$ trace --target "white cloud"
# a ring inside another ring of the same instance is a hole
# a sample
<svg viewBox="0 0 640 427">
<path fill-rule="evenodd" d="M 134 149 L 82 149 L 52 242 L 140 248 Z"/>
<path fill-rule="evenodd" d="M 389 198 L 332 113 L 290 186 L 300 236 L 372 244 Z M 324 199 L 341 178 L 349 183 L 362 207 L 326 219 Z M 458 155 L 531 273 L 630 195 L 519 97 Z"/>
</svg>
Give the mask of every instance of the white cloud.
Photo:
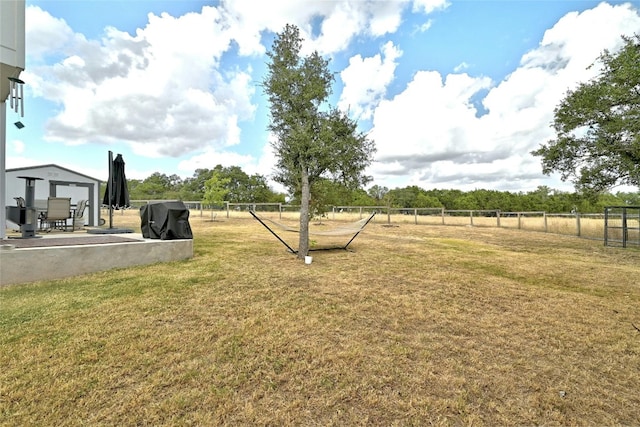
<svg viewBox="0 0 640 427">
<path fill-rule="evenodd" d="M 427 14 L 437 10 L 441 10 L 447 8 L 451 3 L 447 0 L 413 0 L 413 12 L 423 12 Z"/>
<path fill-rule="evenodd" d="M 438 72 L 421 71 L 417 73 L 404 91 L 391 100 L 382 101 L 375 112 L 371 136 L 376 142 L 378 150 L 377 158 L 380 163 L 397 162 L 403 165 L 407 174 L 422 169 L 431 162 L 464 156 L 467 152 L 485 150 L 484 141 L 476 139 L 477 133 L 476 109 L 469 102 L 469 98 L 477 92 L 490 87 L 491 81 L 487 78 L 473 78 L 465 74 L 450 74 L 444 81 Z"/>
<path fill-rule="evenodd" d="M 147 157 L 176 156 L 208 149 L 219 149 L 240 142 L 240 122 L 252 120 L 257 106 L 251 102 L 257 87 L 251 69 L 229 68 L 221 64 L 223 55 L 235 48 L 240 55 L 259 55 L 266 52 L 260 41 L 264 31 L 278 32 L 288 23 L 299 25 L 306 40 L 305 49 L 317 49 L 323 54 L 331 54 L 343 49 L 358 35 L 379 36 L 396 31 L 409 0 L 383 2 L 354 0 L 337 2 L 318 1 L 296 2 L 280 0 L 258 3 L 247 0 L 227 0 L 216 6 L 204 6 L 199 13 L 189 13 L 178 17 L 149 14 L 146 26 L 136 30 L 134 35 L 108 26 L 99 40 L 88 40 L 81 34 L 74 33 L 64 20 L 55 18 L 37 6 L 27 6 L 26 35 L 31 64 L 24 76 L 29 79 L 31 93 L 59 105 L 58 113 L 45 124 L 45 140 L 70 145 L 125 142 L 137 153 Z M 387 77 L 397 51 L 390 44 L 385 50 L 385 62 L 379 65 Z M 55 61 L 50 65 L 43 63 L 44 56 Z M 370 108 L 372 100 L 365 100 L 363 108 Z M 383 86 L 389 82 L 375 82 Z"/>
<path fill-rule="evenodd" d="M 397 31 L 407 10 L 426 15 L 449 7 L 448 0 L 401 0 L 289 1 L 222 0 L 217 7 L 205 6 L 199 12 L 177 17 L 149 14 L 149 22 L 131 35 L 116 28 L 105 28 L 100 39 L 89 40 L 35 5 L 27 7 L 27 51 L 30 65 L 21 78 L 29 81 L 29 93 L 57 104 L 56 115 L 46 124 L 46 140 L 68 144 L 114 144 L 122 141 L 143 157 L 186 157 L 178 166 L 190 176 L 196 168 L 220 164 L 241 166 L 248 173 L 271 174 L 275 159 L 267 143 L 259 158 L 231 152 L 242 139 L 241 127 L 255 119 L 258 77 L 250 66 L 230 64 L 227 57 L 240 55 L 243 65 L 253 60 L 265 62 L 263 38 L 281 30 L 287 22 L 298 26 L 306 40 L 305 51 L 315 49 L 329 56 L 363 41 L 381 44 L 380 53 L 372 56 L 354 55 L 341 73 L 344 86 L 338 105 L 362 119 L 372 118 L 372 136 L 378 148 L 377 160 L 371 169 L 376 183 L 446 187 L 467 186 L 488 188 L 518 184 L 523 188 L 549 184 L 541 174 L 539 160 L 527 154 L 551 136 L 549 125 L 553 110 L 568 88 L 595 75 L 597 69 L 586 69 L 604 48 L 615 50 L 621 45 L 620 35 L 640 32 L 640 18 L 631 5 L 612 6 L 605 3 L 581 13 L 570 13 L 548 30 L 537 48 L 523 55 L 518 67 L 503 81 L 493 82 L 488 79 L 460 73 L 470 66 L 462 61 L 452 74 L 444 76 L 426 69 L 416 71 L 404 91 L 386 100 L 388 86 L 393 83 L 403 58 L 402 45 L 387 40 L 386 36 Z"/>
<path fill-rule="evenodd" d="M 378 146 L 377 159 L 371 169 L 377 184 L 391 186 L 399 176 L 409 177 L 409 184 L 405 180 L 403 185 L 419 185 L 425 187 L 472 189 L 476 188 L 533 189 L 539 185 L 549 185 L 554 188 L 570 188 L 570 184 L 562 184 L 555 177 L 553 185 L 541 172 L 540 160 L 528 153 L 554 136 L 550 127 L 554 109 L 568 89 L 595 76 L 598 69 L 586 69 L 604 49 L 615 50 L 621 46 L 621 35 L 640 31 L 640 16 L 629 5 L 613 6 L 604 3 L 591 10 L 567 15 L 546 32 L 539 46 L 523 56 L 519 67 L 503 81 L 494 84 L 485 78 L 471 77 L 465 74 L 450 74 L 444 78 L 437 72 L 419 71 L 404 91 L 391 100 L 382 101 L 374 112 L 372 135 Z M 477 100 L 486 92 L 480 111 Z"/>
<path fill-rule="evenodd" d="M 200 14 L 190 13 L 178 18 L 164 14 L 160 17 L 150 14 L 148 25 L 131 36 L 114 28 L 107 28 L 101 41 L 89 41 L 79 37 L 66 37 L 67 43 L 73 44 L 75 55 L 63 56 L 72 46 L 55 45 L 63 59 L 51 66 L 38 66 L 27 74 L 34 89 L 34 93 L 62 105 L 59 113 L 46 124 L 46 140 L 69 144 L 126 142 L 138 153 L 147 156 L 177 156 L 207 147 L 219 147 L 237 144 L 239 140 L 238 121 L 252 119 L 255 107 L 250 101 L 256 88 L 247 70 L 225 70 L 223 74 L 216 68 L 222 55 L 229 48 L 230 38 L 217 23 L 223 18 L 217 9 L 208 7 Z M 35 7 L 29 7 L 27 38 L 31 40 L 31 16 L 35 14 L 43 28 L 59 29 L 60 22 Z"/>
<path fill-rule="evenodd" d="M 421 33 L 428 31 L 432 26 L 433 24 L 433 20 L 429 19 L 417 28 L 417 31 Z"/>
<path fill-rule="evenodd" d="M 377 37 L 396 32 L 401 23 L 401 17 L 407 1 L 360 1 L 355 0 L 339 2 L 300 2 L 301 7 L 307 7 L 315 5 L 323 6 L 315 11 L 314 17 L 323 16 L 322 22 L 320 26 L 320 34 L 314 38 L 308 23 L 300 27 L 305 30 L 304 37 L 306 41 L 306 51 L 316 50 L 323 55 L 328 55 L 346 49 L 353 38 L 362 35 Z"/>
<path fill-rule="evenodd" d="M 75 36 L 72 30 L 63 19 L 54 18 L 48 13 L 37 7 L 27 7 L 28 30 L 26 40 L 26 50 L 33 59 L 40 60 L 49 53 L 59 51 L 69 44 Z"/>
<path fill-rule="evenodd" d="M 344 86 L 338 105 L 345 112 L 348 108 L 354 117 L 365 120 L 370 119 L 373 110 L 385 95 L 387 87 L 393 80 L 398 58 L 403 54 L 392 42 L 387 42 L 382 48 L 382 53 L 368 58 L 362 58 L 361 54 L 350 58 L 348 67 L 340 73 Z"/>
<path fill-rule="evenodd" d="M 458 73 L 463 71 L 469 68 L 470 66 L 466 62 L 462 62 L 454 68 L 454 72 Z"/>
<path fill-rule="evenodd" d="M 306 53 L 315 49 L 323 55 L 330 55 L 346 48 L 354 37 L 364 35 L 376 37 L 395 32 L 401 23 L 402 14 L 410 0 L 376 1 L 372 0 L 323 1 L 319 0 L 300 1 L 274 0 L 267 2 L 256 2 L 252 0 L 228 0 L 222 2 L 220 6 L 232 37 L 239 45 L 239 53 L 243 55 L 260 54 L 266 50 L 260 43 L 261 31 L 280 32 L 287 23 L 298 26 L 305 41 L 304 48 Z M 319 27 L 314 30 L 312 23 Z"/>
<path fill-rule="evenodd" d="M 621 34 L 630 35 L 640 30 L 638 11 L 634 10 L 630 4 L 614 6 L 606 3 L 601 3 L 596 7 L 580 13 L 574 12 L 568 14 L 561 19 L 550 29 L 545 32 L 539 47 L 523 56 L 521 65 L 527 67 L 541 67 L 551 72 L 556 71 L 564 71 L 568 80 L 583 80 L 593 77 L 593 72 L 585 69 L 605 49 L 616 50 L 622 46 Z"/>
</svg>

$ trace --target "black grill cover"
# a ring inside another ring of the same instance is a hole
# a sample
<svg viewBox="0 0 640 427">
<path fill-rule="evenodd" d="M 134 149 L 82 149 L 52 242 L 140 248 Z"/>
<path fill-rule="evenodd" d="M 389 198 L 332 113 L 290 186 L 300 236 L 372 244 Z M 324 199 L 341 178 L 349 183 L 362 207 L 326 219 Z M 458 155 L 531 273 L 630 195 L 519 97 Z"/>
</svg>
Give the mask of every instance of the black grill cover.
<svg viewBox="0 0 640 427">
<path fill-rule="evenodd" d="M 192 239 L 193 237 L 189 222 L 189 211 L 181 201 L 173 201 L 171 202 L 162 202 L 152 203 L 145 205 L 140 208 L 141 224 L 141 230 L 144 238 L 167 240 L 180 239 Z"/>
</svg>

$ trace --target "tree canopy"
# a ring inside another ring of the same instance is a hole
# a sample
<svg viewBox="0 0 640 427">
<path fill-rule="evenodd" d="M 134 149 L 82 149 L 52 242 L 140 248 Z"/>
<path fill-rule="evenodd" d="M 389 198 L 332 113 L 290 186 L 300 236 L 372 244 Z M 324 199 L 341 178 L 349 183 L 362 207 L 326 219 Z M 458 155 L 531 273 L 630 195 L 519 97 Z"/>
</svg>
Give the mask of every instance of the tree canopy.
<svg viewBox="0 0 640 427">
<path fill-rule="evenodd" d="M 269 58 L 267 74 L 263 81 L 263 87 L 270 103 L 270 122 L 268 128 L 276 138 L 272 144 L 276 157 L 276 172 L 273 179 L 281 183 L 293 194 L 300 194 L 300 236 L 298 254 L 301 258 L 307 255 L 309 242 L 308 236 L 309 208 L 313 184 L 322 179 L 332 179 L 350 188 L 357 188 L 370 180 L 362 173 L 370 163 L 375 149 L 373 141 L 357 130 L 357 123 L 349 118 L 348 114 L 327 105 L 327 100 L 332 91 L 333 75 L 328 68 L 328 62 L 316 52 L 301 57 L 302 41 L 298 27 L 288 24 L 275 38 L 271 51 L 267 53 Z"/>
<path fill-rule="evenodd" d="M 353 189 L 333 180 L 324 178 L 315 182 L 312 190 L 313 198 L 310 207 L 320 214 L 333 206 L 388 206 L 392 208 L 431 208 L 488 210 L 499 209 L 505 212 L 532 211 L 545 211 L 551 213 L 566 213 L 574 209 L 582 213 L 601 213 L 605 206 L 620 205 L 640 205 L 640 192 L 618 192 L 614 194 L 606 192 L 593 197 L 578 193 L 558 191 L 543 185 L 530 192 L 515 192 L 479 189 L 468 191 L 449 189 L 424 189 L 417 186 L 390 189 L 373 184 L 367 191 L 361 188 Z M 219 165 L 212 169 L 197 169 L 192 177 L 176 182 L 174 174 L 170 177 L 156 172 L 144 180 L 129 179 L 128 183 L 131 201 L 155 199 L 165 200 L 202 201 L 214 207 L 221 208 L 220 200 L 248 203 L 254 202 L 285 203 L 285 194 L 274 192 L 263 185 L 265 178 L 259 175 L 248 176 L 239 166 L 224 167 Z M 300 205 L 300 194 L 289 200 L 290 205 Z M 207 187 L 222 194 L 212 193 L 209 198 L 204 196 Z M 207 183 L 215 175 L 218 180 Z M 101 186 L 101 194 L 105 191 L 104 182 Z M 148 193 L 149 188 L 153 190 L 153 194 Z"/>
<path fill-rule="evenodd" d="M 553 127 L 557 136 L 531 153 L 542 158 L 543 173 L 560 172 L 562 180 L 571 180 L 578 191 L 591 192 L 602 192 L 618 185 L 640 186 L 640 34 L 632 37 L 623 37 L 624 46 L 617 54 L 605 50 L 597 60 L 603 66 L 600 74 L 592 80 L 581 84 L 574 90 L 570 90 L 554 111 Z"/>
<path fill-rule="evenodd" d="M 223 167 L 222 165 L 218 165 L 211 169 L 197 169 L 192 177 L 183 180 L 176 175 L 168 176 L 159 172 L 155 172 L 144 180 L 129 179 L 128 184 L 131 200 L 167 200 L 202 201 L 214 205 L 218 205 L 225 201 L 240 203 L 279 203 L 285 201 L 285 194 L 277 193 L 270 188 L 266 178 L 260 174 L 248 175 L 238 166 Z"/>
</svg>

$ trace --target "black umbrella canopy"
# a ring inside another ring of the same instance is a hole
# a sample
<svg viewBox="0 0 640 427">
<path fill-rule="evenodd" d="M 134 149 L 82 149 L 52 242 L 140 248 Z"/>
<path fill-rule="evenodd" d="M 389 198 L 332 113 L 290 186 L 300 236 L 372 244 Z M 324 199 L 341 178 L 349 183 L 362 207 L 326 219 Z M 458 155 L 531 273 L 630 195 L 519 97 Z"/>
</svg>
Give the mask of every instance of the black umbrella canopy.
<svg viewBox="0 0 640 427">
<path fill-rule="evenodd" d="M 103 205 L 111 206 L 115 209 L 126 208 L 130 207 L 130 201 L 125 172 L 125 163 L 121 154 L 118 154 L 110 166 L 110 175 L 103 200 Z"/>
</svg>

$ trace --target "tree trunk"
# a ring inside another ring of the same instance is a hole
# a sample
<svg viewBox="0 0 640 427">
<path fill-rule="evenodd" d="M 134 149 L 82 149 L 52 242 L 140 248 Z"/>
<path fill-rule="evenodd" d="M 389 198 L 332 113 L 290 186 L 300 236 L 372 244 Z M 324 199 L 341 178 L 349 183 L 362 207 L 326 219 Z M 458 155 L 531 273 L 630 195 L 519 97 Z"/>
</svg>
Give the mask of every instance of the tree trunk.
<svg viewBox="0 0 640 427">
<path fill-rule="evenodd" d="M 309 248 L 309 220 L 310 216 L 309 213 L 310 191 L 308 172 L 307 168 L 303 165 L 301 173 L 301 200 L 300 217 L 299 238 L 298 253 L 297 255 L 299 259 L 303 259 L 308 254 Z"/>
</svg>

